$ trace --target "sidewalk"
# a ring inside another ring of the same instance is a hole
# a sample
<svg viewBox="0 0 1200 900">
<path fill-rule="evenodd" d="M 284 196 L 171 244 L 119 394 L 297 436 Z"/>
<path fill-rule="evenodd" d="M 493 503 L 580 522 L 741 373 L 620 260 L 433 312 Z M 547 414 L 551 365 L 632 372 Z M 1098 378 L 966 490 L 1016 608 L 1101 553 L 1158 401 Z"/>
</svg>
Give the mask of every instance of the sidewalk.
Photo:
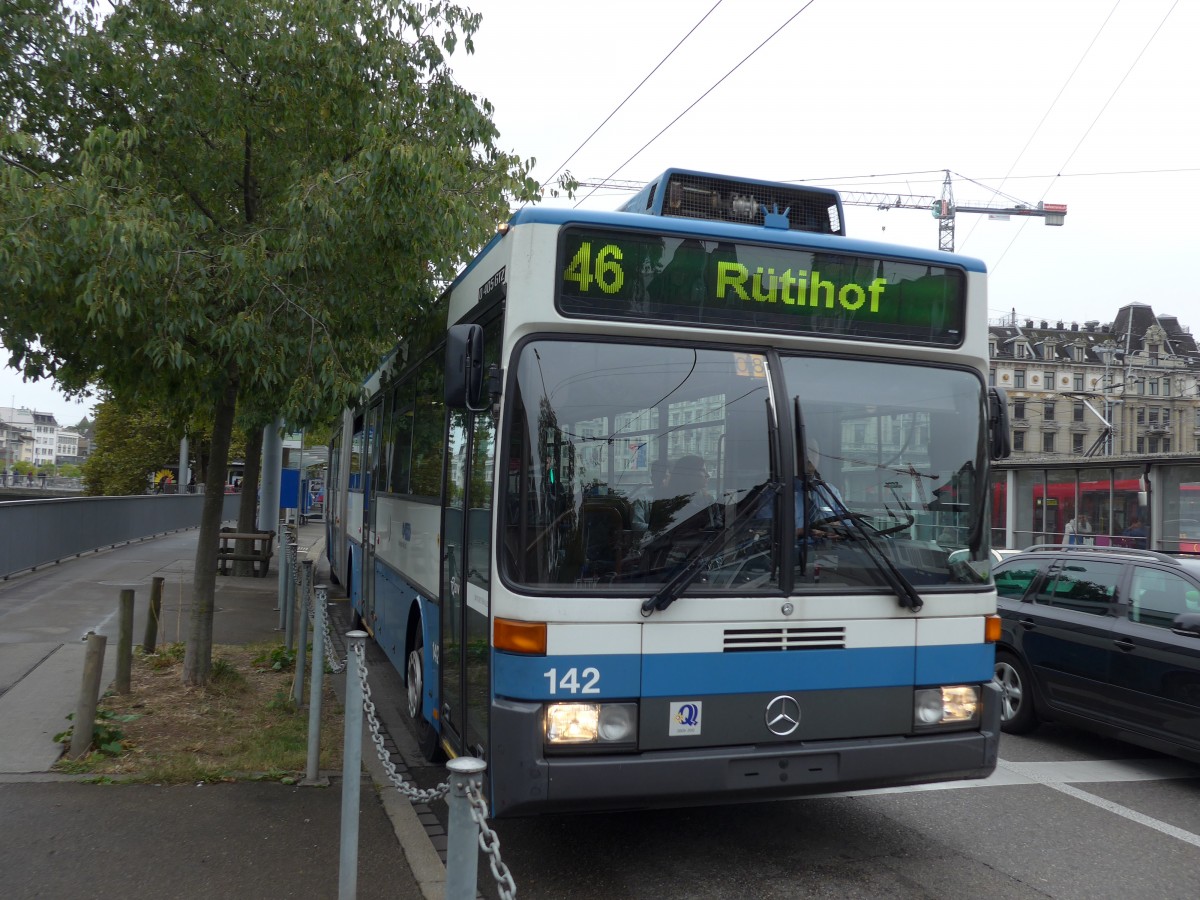
<svg viewBox="0 0 1200 900">
<path fill-rule="evenodd" d="M 79 639 L 89 628 L 108 636 L 103 684 L 111 684 L 116 654 L 116 615 L 90 611 L 114 605 L 120 587 L 135 587 L 141 615 L 153 575 L 167 577 L 163 621 L 187 624 L 195 530 L 80 558 L 0 585 L 0 862 L 5 897 L 83 897 L 103 893 L 131 898 L 338 897 L 342 773 L 331 773 L 329 789 L 252 781 L 214 785 L 95 785 L 50 771 L 62 748 L 52 740 L 74 707 L 82 676 L 84 645 Z M 360 797 L 357 898 L 442 898 L 445 870 L 412 805 L 389 785 L 369 739 L 363 739 L 365 771 Z M 218 576 L 213 643 L 244 643 L 282 639 L 277 626 L 278 553 L 266 578 Z M 300 558 L 314 558 L 317 583 L 327 583 L 322 522 L 299 528 Z M 81 622 L 45 622 L 37 610 L 61 607 L 65 595 Z M 338 696 L 344 696 L 344 676 L 331 676 Z M 135 616 L 135 643 L 143 632 Z"/>
</svg>

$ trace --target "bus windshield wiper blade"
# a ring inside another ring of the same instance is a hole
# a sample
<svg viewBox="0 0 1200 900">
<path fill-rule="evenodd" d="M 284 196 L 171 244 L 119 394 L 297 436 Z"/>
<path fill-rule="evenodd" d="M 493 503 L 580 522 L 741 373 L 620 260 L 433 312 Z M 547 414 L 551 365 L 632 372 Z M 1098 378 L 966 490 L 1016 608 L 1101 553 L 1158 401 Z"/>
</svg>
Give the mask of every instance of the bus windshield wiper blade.
<svg viewBox="0 0 1200 900">
<path fill-rule="evenodd" d="M 879 537 L 868 532 L 862 523 L 859 516 L 848 509 L 837 493 L 827 488 L 825 493 L 835 507 L 835 512 L 839 512 L 849 524 L 844 527 L 854 529 L 872 557 L 880 566 L 880 571 L 885 580 L 895 593 L 901 606 L 917 612 L 923 608 L 923 601 L 917 591 L 894 564 L 879 543 Z M 813 477 L 814 483 L 825 484 L 819 477 Z"/>
<path fill-rule="evenodd" d="M 746 522 L 752 520 L 780 491 L 781 485 L 777 480 L 757 485 L 744 500 L 744 505 L 726 527 L 720 528 L 691 556 L 674 576 L 655 594 L 643 602 L 641 609 L 643 617 L 649 617 L 655 610 L 662 611 L 669 607 L 712 561 L 716 555 L 712 552 L 714 547 Z"/>
</svg>

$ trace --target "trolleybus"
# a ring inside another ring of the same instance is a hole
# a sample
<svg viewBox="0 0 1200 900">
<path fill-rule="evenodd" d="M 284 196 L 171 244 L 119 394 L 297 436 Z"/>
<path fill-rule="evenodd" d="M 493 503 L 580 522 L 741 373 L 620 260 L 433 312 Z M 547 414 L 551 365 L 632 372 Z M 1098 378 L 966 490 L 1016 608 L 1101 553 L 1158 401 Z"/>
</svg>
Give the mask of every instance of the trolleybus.
<svg viewBox="0 0 1200 900">
<path fill-rule="evenodd" d="M 987 389 L 986 266 L 965 256 L 850 239 L 836 191 L 671 169 L 616 212 L 529 208 L 518 211 L 443 294 L 425 335 L 409 334 L 366 382 L 362 404 L 346 411 L 332 445 L 327 514 L 330 563 L 359 619 L 407 682 L 408 710 L 425 754 L 477 755 L 487 762 L 487 792 L 494 815 L 707 804 L 988 776 L 996 765 L 1000 710 L 992 681 L 996 599 L 989 568 L 988 459 L 1006 453 L 1005 404 Z"/>
</svg>

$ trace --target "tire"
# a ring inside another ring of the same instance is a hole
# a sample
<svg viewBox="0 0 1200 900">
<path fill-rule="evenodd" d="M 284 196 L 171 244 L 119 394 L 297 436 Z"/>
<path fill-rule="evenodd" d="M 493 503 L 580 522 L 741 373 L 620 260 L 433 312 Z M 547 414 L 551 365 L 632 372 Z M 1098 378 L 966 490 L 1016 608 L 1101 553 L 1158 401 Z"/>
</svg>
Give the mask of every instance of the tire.
<svg viewBox="0 0 1200 900">
<path fill-rule="evenodd" d="M 1039 723 L 1034 706 L 1032 678 L 1025 663 L 1009 650 L 998 650 L 996 654 L 994 679 L 1001 691 L 1001 731 L 1010 734 L 1023 734 L 1033 731 Z"/>
<path fill-rule="evenodd" d="M 422 714 L 423 696 L 425 680 L 422 636 L 418 629 L 406 660 L 406 686 L 407 710 L 421 754 L 428 762 L 439 762 L 443 758 L 437 733 L 429 722 Z"/>
</svg>

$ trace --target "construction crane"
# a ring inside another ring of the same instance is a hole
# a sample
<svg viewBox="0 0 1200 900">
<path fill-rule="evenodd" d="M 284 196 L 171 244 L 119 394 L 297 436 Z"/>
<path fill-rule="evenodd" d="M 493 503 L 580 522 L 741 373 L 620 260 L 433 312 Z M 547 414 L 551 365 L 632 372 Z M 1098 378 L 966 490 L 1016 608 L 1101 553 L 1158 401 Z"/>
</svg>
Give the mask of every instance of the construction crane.
<svg viewBox="0 0 1200 900">
<path fill-rule="evenodd" d="M 1039 202 L 1036 206 L 1001 195 L 1006 202 L 995 202 L 971 205 L 955 205 L 950 171 L 945 169 L 942 196 L 855 192 L 839 190 L 844 205 L 870 206 L 878 209 L 905 208 L 929 210 L 938 221 L 940 250 L 953 251 L 956 213 L 976 213 L 997 216 L 1030 216 L 1043 218 L 1047 226 L 1063 226 L 1068 205 Z"/>
<path fill-rule="evenodd" d="M 987 214 L 994 216 L 1026 216 L 1043 218 L 1047 226 L 1062 226 L 1067 212 L 1067 205 L 1040 202 L 1033 205 L 996 193 L 1003 201 L 958 206 L 954 200 L 950 169 L 945 171 L 942 196 L 871 192 L 839 191 L 844 205 L 868 206 L 881 210 L 896 208 L 929 210 L 938 222 L 940 250 L 954 251 L 955 216 L 959 213 Z M 577 186 L 594 190 L 607 189 L 619 192 L 635 192 L 645 187 L 642 182 L 614 179 L 580 181 Z"/>
</svg>

